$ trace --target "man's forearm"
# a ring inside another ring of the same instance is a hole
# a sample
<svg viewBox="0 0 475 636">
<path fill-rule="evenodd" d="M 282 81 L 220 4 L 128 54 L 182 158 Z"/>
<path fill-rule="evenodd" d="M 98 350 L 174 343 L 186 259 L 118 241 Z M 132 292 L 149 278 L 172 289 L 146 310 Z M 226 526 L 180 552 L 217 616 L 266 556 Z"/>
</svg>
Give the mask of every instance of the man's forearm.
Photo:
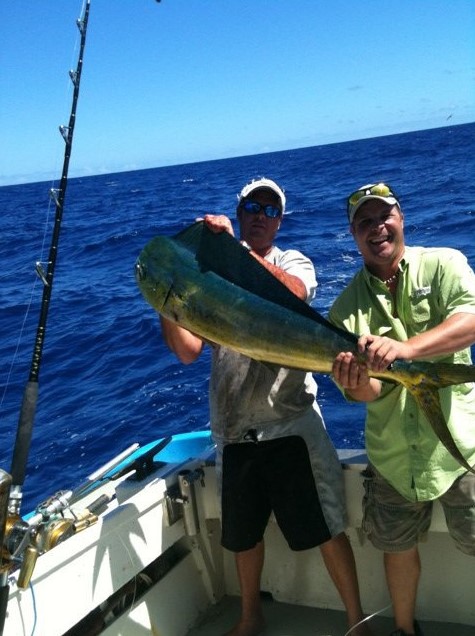
<svg viewBox="0 0 475 636">
<path fill-rule="evenodd" d="M 160 315 L 160 319 L 162 330 L 162 335 L 165 342 L 169 348 L 179 359 L 182 363 L 189 364 L 196 360 L 199 356 L 203 347 L 203 340 L 194 334 Z"/>
</svg>

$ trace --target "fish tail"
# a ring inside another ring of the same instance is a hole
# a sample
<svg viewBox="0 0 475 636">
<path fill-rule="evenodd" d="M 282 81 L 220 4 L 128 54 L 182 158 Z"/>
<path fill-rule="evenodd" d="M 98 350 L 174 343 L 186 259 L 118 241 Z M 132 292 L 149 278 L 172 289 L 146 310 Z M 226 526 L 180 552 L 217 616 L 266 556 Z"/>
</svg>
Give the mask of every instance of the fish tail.
<svg viewBox="0 0 475 636">
<path fill-rule="evenodd" d="M 438 388 L 442 388 L 459 384 L 475 382 L 475 366 L 473 365 L 431 362 L 417 361 L 408 362 L 404 361 L 395 361 L 392 366 L 395 371 L 410 372 L 412 376 L 418 377 L 421 384 L 425 385 L 429 384 Z"/>
<path fill-rule="evenodd" d="M 453 381 L 455 375 L 446 375 L 444 380 L 447 384 L 434 383 L 425 381 L 417 383 L 408 379 L 402 382 L 414 399 L 420 408 L 424 413 L 434 432 L 446 449 L 456 461 L 469 471 L 475 474 L 475 467 L 470 466 L 458 447 L 448 427 L 442 411 L 438 390 L 438 386 L 447 386 L 458 383 Z M 465 366 L 463 365 L 449 365 L 444 366 Z"/>
</svg>

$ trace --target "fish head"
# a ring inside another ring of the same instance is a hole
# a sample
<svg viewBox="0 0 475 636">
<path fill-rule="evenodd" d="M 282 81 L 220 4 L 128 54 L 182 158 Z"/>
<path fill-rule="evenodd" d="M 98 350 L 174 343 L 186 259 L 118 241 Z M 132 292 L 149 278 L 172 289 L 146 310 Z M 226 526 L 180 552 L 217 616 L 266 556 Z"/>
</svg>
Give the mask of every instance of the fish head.
<svg viewBox="0 0 475 636">
<path fill-rule="evenodd" d="M 135 279 L 140 290 L 146 301 L 155 309 L 159 312 L 161 312 L 166 301 L 168 295 L 173 284 L 173 267 L 170 266 L 171 258 L 170 251 L 166 237 L 156 237 L 149 242 L 143 249 L 136 261 L 134 268 Z"/>
</svg>

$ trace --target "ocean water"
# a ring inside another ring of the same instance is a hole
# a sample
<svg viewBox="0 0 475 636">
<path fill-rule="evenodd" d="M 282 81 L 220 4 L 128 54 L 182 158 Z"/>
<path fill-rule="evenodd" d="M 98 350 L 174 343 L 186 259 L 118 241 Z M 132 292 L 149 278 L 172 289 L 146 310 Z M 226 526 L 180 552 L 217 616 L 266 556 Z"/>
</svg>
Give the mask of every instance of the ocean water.
<svg viewBox="0 0 475 636">
<path fill-rule="evenodd" d="M 154 235 L 173 235 L 207 212 L 234 215 L 237 191 L 254 176 L 268 176 L 285 186 L 289 206 L 276 243 L 283 248 L 294 247 L 308 255 L 315 264 L 319 285 L 314 305 L 323 315 L 361 263 L 346 224 L 345 197 L 360 184 L 382 180 L 389 182 L 400 196 L 406 220 L 407 244 L 461 248 L 475 268 L 475 123 L 403 134 L 267 154 L 69 180 L 39 380 L 40 390 L 24 488 L 23 513 L 58 490 L 74 487 L 93 471 L 134 442 L 145 443 L 168 434 L 207 429 L 208 403 L 209 351 L 191 366 L 181 365 L 162 343 L 158 318 L 142 298 L 134 279 L 133 267 L 140 250 Z M 35 262 L 47 261 L 55 208 L 49 204 L 49 189 L 59 184 L 47 182 L 0 188 L 2 218 L 0 306 L 0 467 L 9 472 L 23 391 L 28 378 L 41 301 L 42 283 L 35 273 Z M 347 404 L 329 378 L 318 374 L 319 398 L 328 430 L 337 448 L 363 448 L 364 406 Z"/>
</svg>

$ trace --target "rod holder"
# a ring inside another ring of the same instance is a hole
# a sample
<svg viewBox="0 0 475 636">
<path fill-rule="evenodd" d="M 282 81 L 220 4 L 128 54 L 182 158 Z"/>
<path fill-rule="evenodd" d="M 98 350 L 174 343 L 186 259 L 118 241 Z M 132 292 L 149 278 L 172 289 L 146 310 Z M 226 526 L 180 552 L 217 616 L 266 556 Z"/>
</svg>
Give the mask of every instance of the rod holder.
<svg viewBox="0 0 475 636">
<path fill-rule="evenodd" d="M 183 507 L 183 516 L 186 533 L 190 536 L 196 536 L 200 531 L 199 520 L 196 500 L 196 496 L 194 482 L 199 479 L 203 486 L 203 471 L 200 469 L 195 471 L 188 470 L 184 470 L 178 473 L 178 482 L 181 502 Z"/>
</svg>

